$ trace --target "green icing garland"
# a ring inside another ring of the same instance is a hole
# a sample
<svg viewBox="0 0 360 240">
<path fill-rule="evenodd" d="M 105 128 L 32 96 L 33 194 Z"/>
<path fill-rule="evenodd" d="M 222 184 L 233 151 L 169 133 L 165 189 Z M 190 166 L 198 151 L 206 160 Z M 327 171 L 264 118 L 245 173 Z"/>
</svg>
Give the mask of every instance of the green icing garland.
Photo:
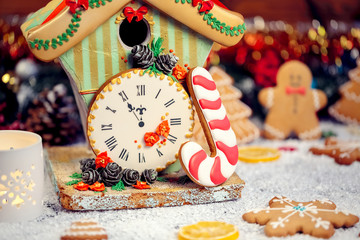
<svg viewBox="0 0 360 240">
<path fill-rule="evenodd" d="M 112 2 L 112 0 L 89 0 L 89 7 L 93 9 L 94 7 L 98 7 L 97 8 L 101 6 L 102 5 L 103 7 L 106 3 L 106 1 L 108 2 Z"/>
<path fill-rule="evenodd" d="M 79 23 L 81 20 L 81 11 L 77 10 L 76 9 L 76 13 L 74 13 L 68 28 L 65 31 L 65 32 L 50 40 L 36 39 L 33 41 L 29 41 L 30 48 L 34 49 L 35 48 L 39 50 L 42 48 L 48 50 L 50 46 L 55 50 L 58 46 L 62 46 L 64 42 L 69 42 L 69 37 L 73 37 L 77 30 L 80 26 Z M 234 36 L 234 35 L 238 36 L 241 32 L 242 35 L 246 29 L 245 23 L 232 27 L 214 17 L 212 13 L 208 12 L 201 12 L 200 15 L 203 15 L 203 20 L 206 21 L 209 26 L 210 24 L 212 28 L 217 30 L 228 35 Z M 103 6 L 108 2 L 112 2 L 112 0 L 89 0 L 89 7 L 93 9 L 93 8 Z M 187 3 L 191 4 L 193 0 L 175 0 L 176 4 L 180 2 L 183 4 Z"/>
<path fill-rule="evenodd" d="M 75 13 L 74 13 L 68 28 L 61 34 L 56 37 L 58 38 L 52 38 L 51 40 L 35 39 L 33 40 L 35 41 L 29 41 L 30 48 L 34 49 L 35 48 L 39 50 L 43 47 L 46 51 L 47 50 L 51 47 L 55 50 L 58 46 L 62 46 L 64 42 L 68 42 L 70 37 L 73 37 L 74 35 L 77 31 L 80 26 L 79 22 L 81 21 L 81 11 L 77 10 L 76 11 Z M 93 9 L 93 8 L 97 8 L 106 4 L 106 1 L 108 2 L 112 2 L 112 0 L 93 0 L 89 0 L 89 7 Z"/>
<path fill-rule="evenodd" d="M 214 17 L 212 13 L 208 12 L 201 12 L 200 15 L 203 15 L 203 20 L 206 21 L 209 26 L 210 24 L 212 28 L 217 30 L 228 35 L 234 36 L 234 35 L 238 36 L 241 32 L 242 35 L 245 32 L 246 28 L 245 23 L 241 24 L 237 26 L 230 26 Z M 187 3 L 192 4 L 192 0 L 175 0 L 176 4 L 177 3 L 181 2 L 183 4 Z M 201 6 L 197 7 L 200 9 Z"/>
</svg>

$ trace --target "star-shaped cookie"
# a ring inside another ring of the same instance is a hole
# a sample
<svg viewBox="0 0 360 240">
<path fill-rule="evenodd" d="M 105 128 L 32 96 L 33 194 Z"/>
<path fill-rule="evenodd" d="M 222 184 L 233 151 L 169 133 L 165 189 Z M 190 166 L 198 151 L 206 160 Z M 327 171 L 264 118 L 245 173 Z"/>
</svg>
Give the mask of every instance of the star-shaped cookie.
<svg viewBox="0 0 360 240">
<path fill-rule="evenodd" d="M 335 230 L 334 228 L 346 227 L 350 227 L 357 223 L 359 219 L 357 216 L 337 210 L 335 204 L 329 200 L 315 200 L 307 202 L 297 202 L 282 196 L 277 196 L 269 201 L 269 208 L 251 210 L 243 215 L 244 220 L 250 223 L 257 223 L 261 225 L 265 225 L 265 234 L 270 237 L 271 236 L 281 237 L 294 234 L 300 232 L 321 238 L 329 238 L 334 234 Z"/>
</svg>

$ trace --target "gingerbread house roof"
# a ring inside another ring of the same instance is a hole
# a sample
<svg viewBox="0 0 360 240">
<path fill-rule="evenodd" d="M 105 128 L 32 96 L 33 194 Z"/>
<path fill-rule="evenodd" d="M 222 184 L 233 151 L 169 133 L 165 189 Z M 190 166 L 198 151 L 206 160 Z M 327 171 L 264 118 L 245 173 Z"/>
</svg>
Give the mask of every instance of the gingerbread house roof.
<svg viewBox="0 0 360 240">
<path fill-rule="evenodd" d="M 44 61 L 50 61 L 60 56 L 81 41 L 101 25 L 131 2 L 131 0 L 53 0 L 43 8 L 31 16 L 21 27 L 24 35 L 27 40 L 34 55 L 38 58 Z M 241 14 L 233 12 L 214 3 L 210 0 L 143 0 L 143 2 L 150 5 L 178 21 L 207 38 L 225 46 L 232 46 L 238 43 L 241 39 L 245 29 L 244 20 Z M 75 13 L 71 13 L 68 2 L 78 3 L 82 1 L 89 4 L 88 10 L 82 11 L 77 10 Z M 211 2 L 211 10 L 201 11 L 201 7 L 204 2 Z"/>
</svg>

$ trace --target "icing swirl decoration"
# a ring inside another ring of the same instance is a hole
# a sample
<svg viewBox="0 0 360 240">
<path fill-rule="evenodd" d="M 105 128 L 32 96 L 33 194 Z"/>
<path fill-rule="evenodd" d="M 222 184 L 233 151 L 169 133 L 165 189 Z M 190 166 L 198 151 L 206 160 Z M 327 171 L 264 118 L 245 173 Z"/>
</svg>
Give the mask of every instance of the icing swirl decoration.
<svg viewBox="0 0 360 240">
<path fill-rule="evenodd" d="M 86 158 L 81 160 L 80 161 L 80 168 L 82 171 L 83 172 L 89 169 L 96 169 L 95 159 L 93 158 Z"/>
<path fill-rule="evenodd" d="M 105 168 L 101 170 L 101 175 L 102 181 L 107 187 L 115 185 L 119 182 L 122 176 L 122 169 L 117 163 L 113 162 L 110 163 L 109 162 Z"/>
<path fill-rule="evenodd" d="M 156 181 L 158 174 L 154 169 L 146 169 L 142 172 L 141 176 L 141 180 L 147 182 L 148 184 L 152 184 Z"/>
<path fill-rule="evenodd" d="M 140 179 L 140 175 L 138 171 L 131 169 L 124 169 L 123 173 L 121 174 L 123 175 L 122 178 L 123 183 L 127 186 L 131 186 L 136 184 Z"/>
<path fill-rule="evenodd" d="M 93 169 L 90 168 L 86 170 L 82 173 L 82 181 L 87 184 L 91 185 L 98 181 L 100 181 L 101 178 L 99 172 Z"/>
</svg>

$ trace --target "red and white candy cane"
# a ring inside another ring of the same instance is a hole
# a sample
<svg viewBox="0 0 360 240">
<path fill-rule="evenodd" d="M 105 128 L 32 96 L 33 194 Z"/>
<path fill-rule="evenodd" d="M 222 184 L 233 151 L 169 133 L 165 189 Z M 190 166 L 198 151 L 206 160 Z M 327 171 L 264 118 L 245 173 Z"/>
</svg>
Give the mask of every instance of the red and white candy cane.
<svg viewBox="0 0 360 240">
<path fill-rule="evenodd" d="M 182 145 L 179 151 L 180 162 L 188 175 L 193 181 L 200 185 L 208 187 L 216 186 L 223 183 L 234 173 L 238 159 L 238 149 L 235 135 L 230 126 L 230 123 L 227 117 L 226 111 L 223 105 L 215 83 L 208 71 L 200 67 L 196 67 L 189 72 L 187 80 L 187 85 L 206 137 L 210 151 L 210 157 L 199 144 L 194 142 L 187 142 Z"/>
</svg>

